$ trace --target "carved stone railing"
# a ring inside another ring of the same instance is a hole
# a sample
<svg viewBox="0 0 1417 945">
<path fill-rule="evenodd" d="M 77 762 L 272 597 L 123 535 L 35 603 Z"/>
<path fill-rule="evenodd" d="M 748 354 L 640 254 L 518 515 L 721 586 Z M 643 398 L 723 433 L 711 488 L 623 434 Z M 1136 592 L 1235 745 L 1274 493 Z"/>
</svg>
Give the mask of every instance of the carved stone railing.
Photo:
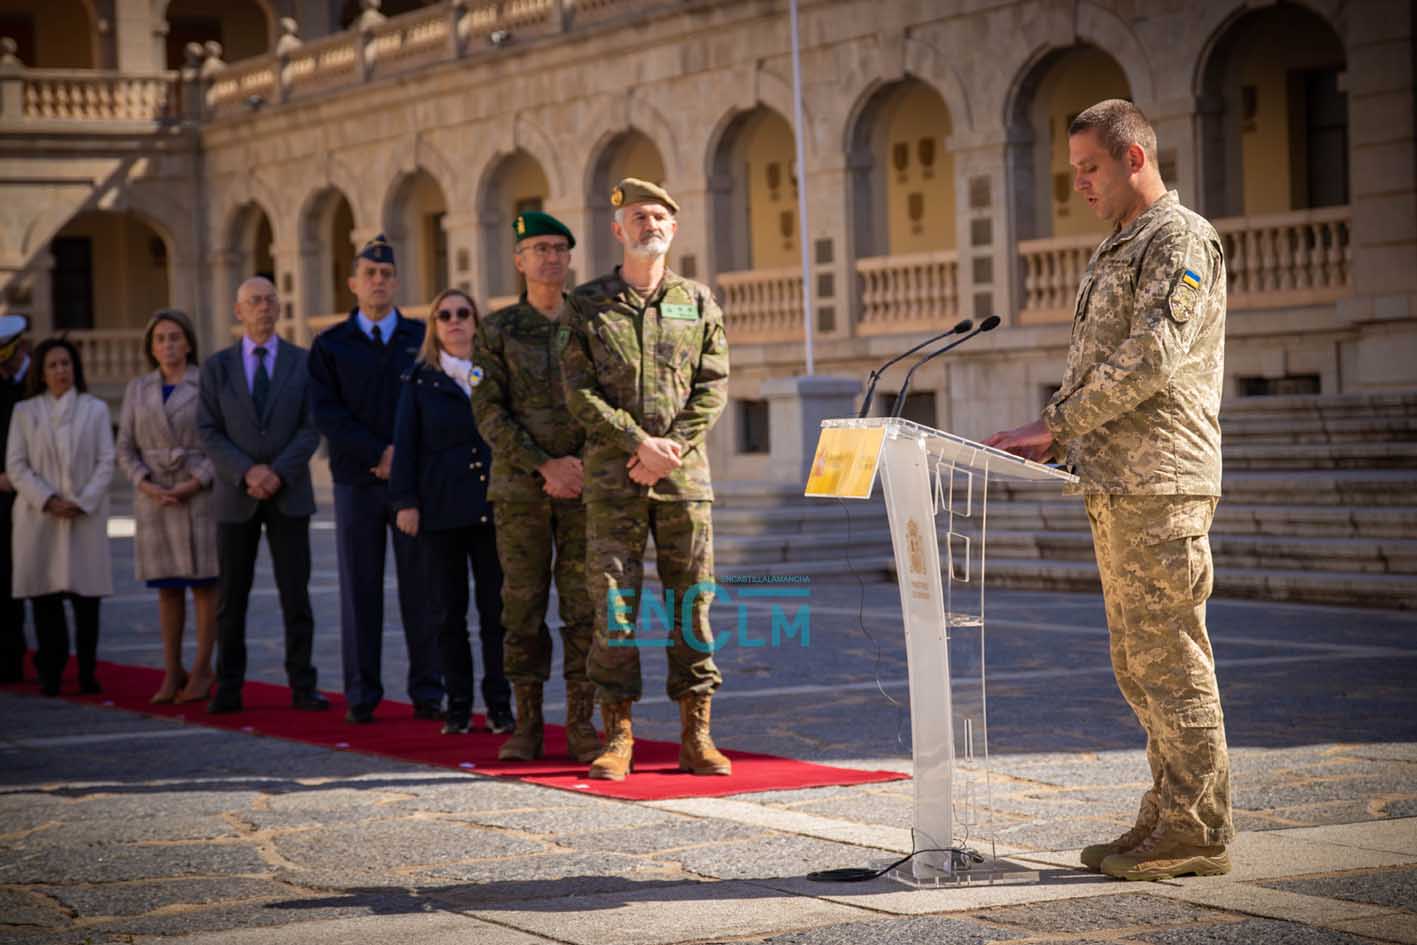
<svg viewBox="0 0 1417 945">
<path fill-rule="evenodd" d="M 372 75 L 387 75 L 416 68 L 447 58 L 451 50 L 450 41 L 455 25 L 447 9 L 439 7 L 427 7 L 388 20 L 370 29 L 365 54 Z"/>
<path fill-rule="evenodd" d="M 273 53 L 220 67 L 212 72 L 206 100 L 211 116 L 239 114 L 242 108 L 259 108 L 337 89 L 346 88 L 392 74 L 400 74 L 437 63 L 496 55 L 502 47 L 520 45 L 544 36 L 586 27 L 604 20 L 661 7 L 676 7 L 676 0 L 449 0 L 386 19 L 374 13 L 345 31 L 301 44 L 291 33 Z"/>
<path fill-rule="evenodd" d="M 958 313 L 958 270 L 957 255 L 953 250 L 859 259 L 856 265 L 860 286 L 862 309 L 856 332 L 861 335 L 868 335 L 915 331 L 953 319 Z"/>
<path fill-rule="evenodd" d="M 1351 292 L 1350 207 L 1340 206 L 1267 215 L 1218 219 L 1212 222 L 1224 242 L 1228 279 L 1227 303 L 1230 310 L 1281 308 L 1331 303 Z M 1089 258 L 1103 237 L 1088 236 L 1020 241 L 1018 250 L 1024 274 L 1024 295 L 1019 321 L 1026 324 L 1068 320 L 1072 317 L 1075 295 Z"/>
<path fill-rule="evenodd" d="M 803 335 L 802 282 L 801 268 L 785 268 L 720 273 L 717 280 L 722 299 L 726 331 L 730 344 L 737 342 L 759 343 L 782 341 L 800 341 Z"/>
<path fill-rule="evenodd" d="M 144 332 L 140 330 L 76 330 L 66 332 L 67 338 L 77 346 L 83 364 L 86 380 L 92 383 L 109 385 L 123 383 L 152 369 L 144 356 L 142 343 Z"/>
<path fill-rule="evenodd" d="M 27 123 L 115 123 L 154 124 L 174 118 L 178 76 L 176 72 L 141 74 L 88 70 L 54 70 L 22 69 L 13 72 L 3 80 L 19 85 L 19 114 L 11 116 L 7 107 L 0 107 L 0 118 L 7 122 L 20 119 Z"/>
<path fill-rule="evenodd" d="M 1264 216 L 1219 219 L 1213 222 L 1225 244 L 1228 278 L 1228 304 L 1231 309 L 1259 309 L 1329 303 L 1349 294 L 1351 250 L 1349 236 L 1351 212 L 1347 205 Z"/>
<path fill-rule="evenodd" d="M 1103 235 L 1087 235 L 1019 241 L 1018 248 L 1024 283 L 1022 304 L 1020 308 L 1020 322 L 1025 324 L 1069 320 L 1072 316 L 1077 288 L 1092 253 L 1102 240 Z"/>
</svg>

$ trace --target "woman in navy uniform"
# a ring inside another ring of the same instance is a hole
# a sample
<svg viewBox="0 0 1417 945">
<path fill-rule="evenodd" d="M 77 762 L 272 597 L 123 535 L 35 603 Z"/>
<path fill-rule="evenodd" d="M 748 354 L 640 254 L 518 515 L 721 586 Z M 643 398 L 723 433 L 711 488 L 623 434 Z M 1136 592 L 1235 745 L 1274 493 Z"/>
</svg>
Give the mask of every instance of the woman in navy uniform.
<svg viewBox="0 0 1417 945">
<path fill-rule="evenodd" d="M 428 579 L 428 619 L 437 633 L 448 700 L 444 734 L 467 733 L 471 724 L 474 671 L 467 619 L 469 599 L 468 568 L 470 563 L 475 584 L 483 667 L 482 692 L 492 732 L 505 734 L 515 726 L 510 707 L 510 688 L 503 671 L 501 607 L 502 572 L 498 560 L 492 510 L 487 497 L 492 451 L 476 429 L 469 394 L 481 377 L 470 361 L 478 314 L 472 299 L 452 288 L 439 294 L 430 306 L 428 330 L 416 363 L 404 376 L 396 417 L 390 494 L 399 530 L 419 539 Z"/>
</svg>

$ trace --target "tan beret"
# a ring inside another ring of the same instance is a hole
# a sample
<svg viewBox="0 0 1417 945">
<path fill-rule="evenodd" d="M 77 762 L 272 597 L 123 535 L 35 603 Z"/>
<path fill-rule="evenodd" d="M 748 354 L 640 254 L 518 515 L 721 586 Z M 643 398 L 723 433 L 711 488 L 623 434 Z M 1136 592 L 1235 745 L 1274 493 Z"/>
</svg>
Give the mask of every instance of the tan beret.
<svg viewBox="0 0 1417 945">
<path fill-rule="evenodd" d="M 654 183 L 636 178 L 624 178 L 612 189 L 610 199 L 612 206 L 617 208 L 639 203 L 659 203 L 677 215 L 680 208 L 666 190 Z"/>
</svg>

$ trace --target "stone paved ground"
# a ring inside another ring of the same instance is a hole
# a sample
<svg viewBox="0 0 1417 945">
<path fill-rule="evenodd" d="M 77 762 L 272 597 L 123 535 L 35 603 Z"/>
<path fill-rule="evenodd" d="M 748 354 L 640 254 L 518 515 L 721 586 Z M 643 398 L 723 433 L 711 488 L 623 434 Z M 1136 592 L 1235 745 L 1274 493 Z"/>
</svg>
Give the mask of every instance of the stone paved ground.
<svg viewBox="0 0 1417 945">
<path fill-rule="evenodd" d="M 1210 612 L 1233 752 L 1237 840 L 1231 877 L 1141 886 L 1112 882 L 1076 869 L 1076 848 L 1126 827 L 1145 773 L 1138 732 L 1108 675 L 1100 599 L 1090 596 L 997 592 L 988 599 L 993 832 L 999 851 L 1037 875 L 1022 883 L 916 891 L 886 882 L 828 886 L 803 879 L 809 870 L 880 863 L 910 849 L 911 782 L 636 804 L 596 798 L 36 698 L 0 695 L 0 944 L 118 942 L 313 943 L 331 942 L 644 943 L 745 941 L 806 945 L 875 943 L 1102 942 L 1160 945 L 1417 942 L 1417 617 L 1408 614 L 1215 601 Z M 728 682 L 715 706 L 716 730 L 725 745 L 841 764 L 909 768 L 905 671 L 894 586 L 812 585 L 810 642 L 758 647 L 730 643 L 720 655 Z M 104 605 L 103 657 L 158 666 L 154 601 L 131 579 L 131 539 L 114 538 L 119 594 Z M 326 688 L 338 688 L 337 604 L 332 533 L 324 516 L 314 532 L 318 662 Z M 252 613 L 252 677 L 282 682 L 275 591 L 263 570 Z M 663 659 L 650 651 L 637 730 L 651 737 L 675 737 L 675 709 L 662 697 Z M 400 700 L 404 664 L 399 628 L 388 622 L 385 686 Z M 748 638 L 767 637 L 770 622 L 761 602 L 748 612 Z M 717 626 L 734 627 L 735 607 L 722 604 Z"/>
</svg>

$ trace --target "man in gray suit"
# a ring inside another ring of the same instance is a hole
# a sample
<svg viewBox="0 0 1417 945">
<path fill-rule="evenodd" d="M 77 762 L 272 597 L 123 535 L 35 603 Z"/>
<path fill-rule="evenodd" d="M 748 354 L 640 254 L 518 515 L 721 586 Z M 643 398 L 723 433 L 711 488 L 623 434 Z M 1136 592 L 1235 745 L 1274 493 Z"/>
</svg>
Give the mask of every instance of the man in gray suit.
<svg viewBox="0 0 1417 945">
<path fill-rule="evenodd" d="M 263 526 L 271 554 L 285 626 L 286 670 L 295 709 L 324 710 L 330 705 L 316 690 L 317 673 L 311 661 L 314 621 L 308 589 L 311 566 L 309 522 L 316 508 L 308 464 L 320 441 L 311 416 L 307 380 L 307 350 L 279 339 L 274 332 L 281 305 L 274 284 L 257 276 L 240 284 L 234 309 L 245 333 L 238 343 L 212 356 L 201 367 L 199 425 L 203 446 L 217 469 L 213 495 L 218 525 L 219 584 L 217 686 L 207 712 L 216 714 L 242 711 L 241 691 L 246 669 L 245 620 Z"/>
</svg>

